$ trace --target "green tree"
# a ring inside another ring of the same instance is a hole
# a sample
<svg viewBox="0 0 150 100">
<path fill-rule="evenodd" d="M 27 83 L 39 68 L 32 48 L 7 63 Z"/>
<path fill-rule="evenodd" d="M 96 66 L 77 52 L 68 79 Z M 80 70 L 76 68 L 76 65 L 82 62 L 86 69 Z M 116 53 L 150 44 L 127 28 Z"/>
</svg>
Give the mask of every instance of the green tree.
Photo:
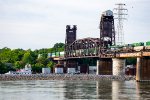
<svg viewBox="0 0 150 100">
<path fill-rule="evenodd" d="M 55 44 L 54 44 L 53 48 L 55 52 L 65 51 L 64 50 L 64 48 L 65 44 L 63 43 L 57 43 Z"/>
<path fill-rule="evenodd" d="M 32 65 L 32 69 L 33 73 L 41 73 L 42 71 L 42 67 L 43 69 L 44 65 L 40 63 L 36 63 L 33 67 Z"/>
<path fill-rule="evenodd" d="M 17 69 L 24 68 L 24 67 L 26 63 L 30 63 L 34 68 L 38 70 L 39 69 L 41 68 L 39 66 L 47 67 L 46 66 L 50 67 L 54 66 L 54 62 L 48 60 L 47 58 L 47 54 L 50 53 L 55 52 L 59 52 L 64 51 L 64 48 L 65 44 L 63 43 L 57 43 L 51 48 L 43 48 L 38 50 L 38 49 L 33 51 L 30 49 L 26 50 L 20 49 L 15 49 L 11 50 L 10 48 L 5 47 L 1 49 L 0 50 L 0 62 L 1 62 L 0 64 L 1 68 L 0 68 L 2 73 L 6 72 L 7 71 Z M 42 58 L 37 59 L 38 55 L 38 54 L 42 54 Z M 12 67 L 7 66 L 7 64 L 8 64 L 11 63 Z"/>
<path fill-rule="evenodd" d="M 0 74 L 3 74 L 7 72 L 8 70 L 7 66 L 3 63 L 0 61 Z"/>
<path fill-rule="evenodd" d="M 126 65 L 133 65 L 131 64 L 136 65 L 136 58 L 127 58 L 126 61 Z"/>
<path fill-rule="evenodd" d="M 38 53 L 33 51 L 31 51 L 30 54 L 32 58 L 31 60 L 31 64 L 35 64 L 36 62 L 37 56 L 38 58 Z"/>
<path fill-rule="evenodd" d="M 31 64 L 32 63 L 32 59 L 33 59 L 29 51 L 25 53 L 22 59 L 22 60 L 26 65 L 26 63 L 30 63 Z"/>
<path fill-rule="evenodd" d="M 48 59 L 44 57 L 41 57 L 36 60 L 38 64 L 39 63 L 40 63 L 44 65 L 45 67 L 47 65 L 48 61 Z"/>
<path fill-rule="evenodd" d="M 22 58 L 24 54 L 24 50 L 20 49 L 13 49 L 15 50 L 11 50 L 9 57 L 9 62 L 11 63 L 15 63 L 16 61 L 20 61 Z"/>
<path fill-rule="evenodd" d="M 11 50 L 10 48 L 5 47 L 1 49 L 0 50 L 0 61 L 3 63 L 8 63 L 12 60 L 10 60 Z"/>
<path fill-rule="evenodd" d="M 16 61 L 21 61 L 23 56 L 24 56 L 25 51 L 22 49 L 15 49 L 11 51 L 17 56 L 15 60 Z"/>
<path fill-rule="evenodd" d="M 47 67 L 51 68 L 56 64 L 52 61 L 49 61 L 47 65 Z"/>
<path fill-rule="evenodd" d="M 14 65 L 14 67 L 17 71 L 17 69 L 20 69 L 24 68 L 25 63 L 22 62 L 24 61 L 16 61 Z"/>
<path fill-rule="evenodd" d="M 58 43 L 54 44 L 54 47 L 52 48 L 63 48 L 65 44 L 63 43 Z"/>
</svg>

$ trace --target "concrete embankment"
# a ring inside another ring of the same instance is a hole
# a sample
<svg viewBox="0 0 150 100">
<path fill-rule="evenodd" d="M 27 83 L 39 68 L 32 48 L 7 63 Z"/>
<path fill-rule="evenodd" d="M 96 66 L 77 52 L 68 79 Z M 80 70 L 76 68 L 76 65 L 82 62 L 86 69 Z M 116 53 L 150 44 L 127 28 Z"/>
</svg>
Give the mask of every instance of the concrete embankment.
<svg viewBox="0 0 150 100">
<path fill-rule="evenodd" d="M 11 75 L 1 74 L 0 77 L 0 81 L 4 81 L 17 80 L 117 80 L 124 81 L 135 80 L 135 77 L 129 76 L 119 76 L 105 75 L 101 75 L 85 74 L 73 74 L 75 75 L 71 74 L 40 74 L 24 75 Z"/>
</svg>

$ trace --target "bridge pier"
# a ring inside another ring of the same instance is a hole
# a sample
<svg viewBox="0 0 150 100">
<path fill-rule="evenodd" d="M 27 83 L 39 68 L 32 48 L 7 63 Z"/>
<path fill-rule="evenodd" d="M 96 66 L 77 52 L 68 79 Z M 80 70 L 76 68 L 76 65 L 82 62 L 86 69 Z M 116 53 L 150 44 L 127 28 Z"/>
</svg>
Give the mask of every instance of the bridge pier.
<svg viewBox="0 0 150 100">
<path fill-rule="evenodd" d="M 97 59 L 97 66 L 96 75 L 99 75 L 100 73 L 99 69 L 100 63 L 99 59 L 98 61 Z"/>
<path fill-rule="evenodd" d="M 140 57 L 142 58 L 138 57 L 137 59 L 136 70 L 136 81 L 150 81 L 150 73 L 149 75 L 150 69 L 150 57 Z"/>
<path fill-rule="evenodd" d="M 117 75 L 117 76 L 121 75 L 125 75 L 125 59 L 118 58 L 114 58 L 112 59 L 113 61 L 113 75 Z"/>
<path fill-rule="evenodd" d="M 66 60 L 68 61 L 64 61 L 64 73 L 67 73 L 67 69 L 69 68 L 73 68 L 77 69 L 78 63 L 76 61 L 70 60 Z"/>
<path fill-rule="evenodd" d="M 98 60 L 97 61 L 97 70 L 96 74 L 99 75 L 112 75 L 112 59 L 110 58 L 102 58 Z"/>
<path fill-rule="evenodd" d="M 141 58 L 139 57 L 137 58 L 136 69 L 136 79 L 137 81 L 141 80 Z"/>
<path fill-rule="evenodd" d="M 80 67 L 80 73 L 84 73 L 85 75 L 85 73 L 89 74 L 89 65 L 87 64 L 81 64 Z"/>
</svg>

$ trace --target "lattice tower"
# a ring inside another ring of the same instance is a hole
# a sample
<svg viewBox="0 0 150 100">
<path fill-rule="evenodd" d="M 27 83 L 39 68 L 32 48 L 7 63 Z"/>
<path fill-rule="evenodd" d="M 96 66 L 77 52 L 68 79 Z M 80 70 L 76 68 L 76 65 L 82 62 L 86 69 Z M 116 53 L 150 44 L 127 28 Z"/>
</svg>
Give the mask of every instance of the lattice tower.
<svg viewBox="0 0 150 100">
<path fill-rule="evenodd" d="M 128 10 L 124 7 L 127 5 L 123 3 L 114 4 L 117 6 L 117 8 L 114 8 L 114 12 L 115 18 L 113 19 L 116 19 L 117 28 L 116 26 L 117 30 L 116 28 L 116 45 L 124 45 L 125 42 L 124 37 L 124 32 L 123 27 L 124 23 L 123 25 L 124 20 L 127 20 L 126 15 L 128 15 L 127 12 Z"/>
</svg>

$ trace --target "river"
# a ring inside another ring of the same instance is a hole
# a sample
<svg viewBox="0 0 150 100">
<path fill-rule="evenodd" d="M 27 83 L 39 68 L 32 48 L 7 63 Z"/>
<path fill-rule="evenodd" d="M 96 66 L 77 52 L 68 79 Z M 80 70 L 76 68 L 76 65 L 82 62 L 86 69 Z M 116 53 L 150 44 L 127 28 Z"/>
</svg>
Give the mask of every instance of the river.
<svg viewBox="0 0 150 100">
<path fill-rule="evenodd" d="M 52 80 L 28 80 L 30 81 L 24 80 L 25 81 L 21 80 L 22 81 L 0 81 L 0 100 L 57 100 L 76 99 L 97 99 L 104 100 L 102 99 L 109 100 L 141 100 L 146 99 L 146 100 L 150 99 L 150 83 L 140 83 L 133 81 L 106 81 L 108 80 L 92 81 L 68 81 L 62 80 L 64 81 Z"/>
</svg>

